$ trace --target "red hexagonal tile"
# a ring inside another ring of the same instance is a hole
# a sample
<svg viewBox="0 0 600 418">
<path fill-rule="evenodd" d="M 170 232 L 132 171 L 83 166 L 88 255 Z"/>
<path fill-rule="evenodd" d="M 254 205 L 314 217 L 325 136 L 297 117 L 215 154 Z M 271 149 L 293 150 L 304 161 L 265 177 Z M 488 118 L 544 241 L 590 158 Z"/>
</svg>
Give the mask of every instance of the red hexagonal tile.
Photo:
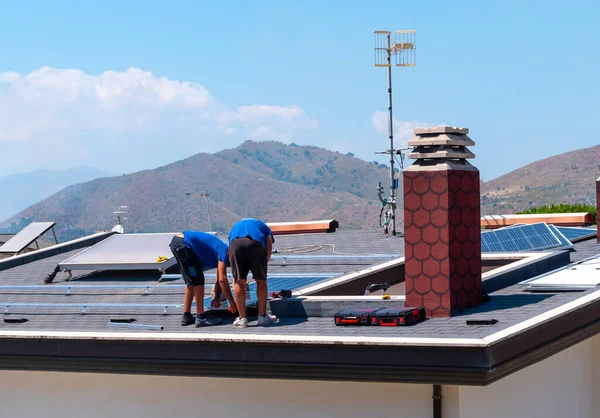
<svg viewBox="0 0 600 418">
<path fill-rule="evenodd" d="M 433 193 L 429 193 L 425 195 L 423 195 L 421 200 L 423 208 L 429 211 L 431 211 L 435 209 L 439 206 L 439 196 Z"/>
<path fill-rule="evenodd" d="M 449 196 L 453 195 L 449 193 L 444 193 L 440 195 L 439 196 L 439 208 L 446 210 L 450 207 L 449 204 Z"/>
<path fill-rule="evenodd" d="M 456 262 L 456 273 L 462 277 L 466 275 L 469 270 L 469 264 L 467 260 L 463 258 L 459 258 Z"/>
<path fill-rule="evenodd" d="M 415 259 L 411 260 L 410 260 L 405 263 L 405 274 L 406 276 L 414 278 L 419 276 L 422 272 L 422 267 L 421 269 L 422 264 L 421 262 Z"/>
<path fill-rule="evenodd" d="M 459 176 L 454 173 L 456 172 L 452 172 L 449 174 L 448 181 L 448 187 L 449 191 L 455 193 L 460 190 L 461 186 L 461 180 Z"/>
<path fill-rule="evenodd" d="M 481 203 L 480 202 L 480 196 L 479 192 L 473 191 L 471 191 L 467 196 L 467 203 L 468 207 L 474 210 L 479 208 Z"/>
<path fill-rule="evenodd" d="M 421 207 L 421 200 L 420 196 L 413 192 L 409 193 L 410 194 L 405 195 L 404 202 L 404 209 L 410 211 L 415 211 Z"/>
<path fill-rule="evenodd" d="M 406 297 L 406 301 L 407 305 L 405 306 L 424 306 L 424 302 L 423 295 L 421 295 L 415 291 L 414 291 L 409 294 L 407 293 Z"/>
<path fill-rule="evenodd" d="M 435 226 L 439 228 L 445 226 L 448 222 L 448 218 L 449 214 L 447 210 L 441 209 L 439 208 L 432 211 L 430 217 L 430 222 Z"/>
<path fill-rule="evenodd" d="M 421 230 L 413 224 L 409 225 L 411 226 L 406 227 L 404 232 L 405 234 L 404 239 L 405 243 L 412 245 L 416 244 L 422 240 Z"/>
<path fill-rule="evenodd" d="M 457 241 L 451 241 L 449 245 L 450 247 L 450 257 L 455 260 L 461 257 L 462 253 L 462 249 L 461 245 L 462 244 Z"/>
<path fill-rule="evenodd" d="M 469 306 L 469 297 L 468 293 L 461 289 L 456 295 L 456 306 L 461 308 L 465 308 Z"/>
<path fill-rule="evenodd" d="M 404 217 L 404 226 L 405 228 L 411 225 L 412 225 L 412 216 L 413 212 L 409 211 L 403 211 Z"/>
<path fill-rule="evenodd" d="M 430 180 L 425 176 L 422 175 L 412 179 L 412 191 L 419 195 L 422 195 L 429 191 L 430 184 Z"/>
<path fill-rule="evenodd" d="M 456 294 L 461 288 L 462 290 L 462 281 L 460 277 L 456 275 L 452 275 L 450 278 L 449 283 L 450 292 L 454 294 Z"/>
<path fill-rule="evenodd" d="M 405 196 L 412 191 L 412 180 L 409 176 L 408 177 L 406 172 L 404 172 L 403 179 L 403 188 L 404 194 Z"/>
<path fill-rule="evenodd" d="M 478 258 L 471 258 L 468 262 L 468 271 L 473 275 L 476 277 L 481 276 L 481 260 Z"/>
<path fill-rule="evenodd" d="M 414 225 L 420 228 L 423 228 L 430 224 L 430 212 L 422 208 L 421 209 L 417 209 L 413 214 L 413 216 L 412 220 Z"/>
<path fill-rule="evenodd" d="M 404 249 L 405 259 L 406 262 L 414 258 L 413 255 L 413 245 L 408 243 L 405 241 Z"/>
<path fill-rule="evenodd" d="M 449 256 L 449 245 L 439 241 L 438 242 L 432 245 L 431 246 L 431 256 L 435 259 L 439 261 L 443 261 L 447 259 Z"/>
<path fill-rule="evenodd" d="M 405 282 L 405 295 L 407 295 L 412 292 L 413 292 L 414 288 L 414 280 L 410 277 L 406 277 Z"/>
<path fill-rule="evenodd" d="M 480 291 L 475 290 L 469 293 L 469 306 L 474 307 L 478 306 L 481 304 L 482 300 L 482 296 Z"/>
<path fill-rule="evenodd" d="M 448 259 L 440 261 L 440 276 L 442 276 L 449 280 L 450 274 L 450 260 L 448 257 Z"/>
<path fill-rule="evenodd" d="M 448 178 L 446 172 L 440 172 L 431 179 L 430 187 L 433 193 L 440 195 L 447 192 L 448 188 Z"/>
<path fill-rule="evenodd" d="M 482 293 L 483 291 L 483 287 L 481 277 L 476 276 L 475 279 L 475 291 Z"/>
<path fill-rule="evenodd" d="M 454 206 L 459 209 L 463 209 L 468 206 L 467 205 L 467 193 L 462 190 L 460 190 L 454 194 Z"/>
<path fill-rule="evenodd" d="M 437 261 L 431 257 L 430 258 L 424 261 L 423 264 L 422 268 L 423 270 L 423 274 L 431 279 L 432 279 L 439 276 L 440 269 L 440 265 L 438 261 Z"/>
<path fill-rule="evenodd" d="M 467 259 L 471 259 L 474 255 L 474 244 L 467 240 L 468 241 L 463 242 L 462 245 L 462 256 L 466 258 Z"/>
<path fill-rule="evenodd" d="M 472 292 L 475 288 L 475 278 L 470 274 L 465 274 L 463 278 L 462 279 L 463 289 L 468 292 Z"/>
<path fill-rule="evenodd" d="M 424 276 L 419 276 L 419 278 L 414 280 L 414 290 L 418 293 L 422 295 L 424 295 L 430 292 L 431 288 L 431 280 L 428 278 Z"/>
<path fill-rule="evenodd" d="M 413 248 L 413 253 L 414 257 L 418 260 L 423 261 L 429 258 L 430 256 L 430 246 L 421 240 L 420 242 L 414 245 Z"/>
<path fill-rule="evenodd" d="M 458 242 L 462 243 L 468 240 L 468 229 L 465 225 L 461 224 L 458 224 L 454 229 L 455 238 Z"/>
<path fill-rule="evenodd" d="M 474 219 L 473 212 L 469 207 L 465 207 L 462 211 L 461 215 L 462 223 L 467 226 L 468 226 L 472 225 L 475 221 Z"/>
<path fill-rule="evenodd" d="M 433 291 L 439 294 L 443 294 L 449 291 L 449 278 L 438 275 L 437 277 L 432 278 L 431 282 Z"/>
<path fill-rule="evenodd" d="M 455 226 L 460 224 L 461 222 L 461 212 L 459 208 L 455 207 L 451 207 L 449 211 L 448 212 L 448 217 L 450 225 Z"/>
<path fill-rule="evenodd" d="M 422 239 L 428 244 L 432 245 L 439 242 L 440 241 L 439 236 L 439 229 L 434 226 L 430 224 L 425 227 L 422 231 Z"/>
<path fill-rule="evenodd" d="M 439 235 L 440 241 L 446 244 L 447 244 L 450 242 L 449 237 L 449 232 L 452 228 L 448 227 L 450 226 L 444 226 L 446 227 L 439 228 Z"/>
<path fill-rule="evenodd" d="M 481 238 L 481 228 L 477 225 L 471 225 L 468 229 L 468 237 L 469 241 L 470 241 L 475 244 L 475 243 L 480 242 Z"/>
<path fill-rule="evenodd" d="M 462 176 L 461 181 L 461 187 L 463 191 L 468 192 L 472 191 L 473 187 L 473 179 L 467 174 L 466 174 Z"/>
</svg>

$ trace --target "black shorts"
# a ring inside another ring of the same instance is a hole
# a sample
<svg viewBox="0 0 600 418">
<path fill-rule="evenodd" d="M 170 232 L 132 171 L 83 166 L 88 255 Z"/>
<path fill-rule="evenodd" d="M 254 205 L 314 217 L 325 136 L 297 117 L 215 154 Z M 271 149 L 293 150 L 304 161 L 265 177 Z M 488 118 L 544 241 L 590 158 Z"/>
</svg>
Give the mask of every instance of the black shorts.
<svg viewBox="0 0 600 418">
<path fill-rule="evenodd" d="M 178 264 L 184 281 L 188 285 L 199 286 L 205 284 L 205 279 L 202 264 L 200 260 L 193 250 L 186 246 L 183 238 L 179 236 L 174 236 L 170 244 L 170 248 Z"/>
<path fill-rule="evenodd" d="M 230 243 L 228 255 L 232 273 L 235 281 L 241 279 L 246 280 L 249 272 L 252 272 L 254 280 L 266 280 L 267 276 L 267 258 L 266 249 L 260 243 L 249 238 L 236 238 Z"/>
</svg>

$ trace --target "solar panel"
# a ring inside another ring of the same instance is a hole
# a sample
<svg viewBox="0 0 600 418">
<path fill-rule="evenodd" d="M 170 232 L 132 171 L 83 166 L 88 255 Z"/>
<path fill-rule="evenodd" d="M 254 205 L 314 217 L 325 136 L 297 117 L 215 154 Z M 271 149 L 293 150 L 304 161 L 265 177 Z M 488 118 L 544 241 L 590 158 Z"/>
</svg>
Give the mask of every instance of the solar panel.
<svg viewBox="0 0 600 418">
<path fill-rule="evenodd" d="M 59 264 L 60 268 L 68 270 L 147 270 L 163 270 L 176 263 L 169 247 L 171 240 L 177 233 L 147 233 L 145 234 L 116 234 L 109 237 L 95 245 L 84 250 Z M 160 256 L 167 256 L 166 261 L 157 261 Z"/>
<path fill-rule="evenodd" d="M 535 291 L 553 291 L 584 290 L 596 287 L 600 284 L 600 274 L 597 269 L 598 263 L 598 257 L 577 264 L 571 265 L 563 269 L 546 274 L 540 277 L 529 280 L 525 282 L 530 285 L 528 290 Z"/>
<path fill-rule="evenodd" d="M 279 291 L 283 289 L 290 290 L 297 290 L 310 285 L 329 279 L 330 277 L 321 276 L 319 277 L 294 277 L 284 278 L 280 277 L 274 278 L 270 278 L 267 280 L 267 284 L 269 291 Z M 256 282 L 249 283 L 249 291 L 246 292 L 246 303 L 249 305 L 257 303 L 256 292 Z M 204 297 L 204 304 L 205 308 L 210 307 L 211 297 Z M 226 301 L 223 306 L 228 306 Z"/>
<path fill-rule="evenodd" d="M 54 227 L 55 223 L 53 222 L 32 222 L 0 247 L 0 253 L 11 253 L 18 254 L 40 238 L 44 234 Z"/>
<path fill-rule="evenodd" d="M 538 224 L 523 225 L 518 227 L 506 228 L 488 231 L 482 231 L 481 238 L 482 252 L 513 252 L 541 250 L 560 247 L 565 245 L 545 223 L 536 223 Z"/>
<path fill-rule="evenodd" d="M 564 227 L 556 227 L 571 243 L 576 242 L 587 239 L 595 237 L 597 234 L 597 228 L 586 228 Z"/>
<path fill-rule="evenodd" d="M 561 243 L 563 247 L 568 248 L 572 248 L 573 246 L 571 242 L 561 233 L 555 225 L 549 224 L 547 225 L 550 229 L 555 235 Z"/>
</svg>

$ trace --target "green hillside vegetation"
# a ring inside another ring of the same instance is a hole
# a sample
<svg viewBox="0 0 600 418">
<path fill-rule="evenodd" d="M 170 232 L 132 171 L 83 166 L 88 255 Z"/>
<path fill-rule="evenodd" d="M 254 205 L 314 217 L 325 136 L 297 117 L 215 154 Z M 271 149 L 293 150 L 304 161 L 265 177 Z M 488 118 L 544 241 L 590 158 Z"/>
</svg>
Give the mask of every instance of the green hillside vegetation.
<svg viewBox="0 0 600 418">
<path fill-rule="evenodd" d="M 599 167 L 600 145 L 589 148 L 574 151 L 544 159 L 528 165 L 488 182 L 484 182 L 481 188 L 482 214 L 504 214 L 520 212 L 533 207 L 562 203 L 595 205 L 595 182 L 600 173 Z"/>
<path fill-rule="evenodd" d="M 563 213 L 588 213 L 592 214 L 595 219 L 597 210 L 595 205 L 587 204 L 552 204 L 550 205 L 545 205 L 538 207 L 533 207 L 523 211 L 517 213 L 522 214 L 540 214 Z"/>
</svg>

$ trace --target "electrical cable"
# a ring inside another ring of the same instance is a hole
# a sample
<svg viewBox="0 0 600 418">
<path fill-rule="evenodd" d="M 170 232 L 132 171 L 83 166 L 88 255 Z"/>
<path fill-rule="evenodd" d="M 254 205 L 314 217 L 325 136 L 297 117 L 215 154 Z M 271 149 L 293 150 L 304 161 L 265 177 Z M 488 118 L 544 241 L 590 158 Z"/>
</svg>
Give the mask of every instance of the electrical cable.
<svg viewBox="0 0 600 418">
<path fill-rule="evenodd" d="M 297 254 L 308 253 L 318 251 L 324 247 L 324 246 L 328 246 L 332 247 L 332 253 L 339 255 L 347 255 L 347 253 L 336 252 L 336 245 L 332 244 L 318 244 L 310 245 L 302 245 L 290 247 L 284 247 L 276 250 L 274 253 L 285 254 Z"/>
</svg>

